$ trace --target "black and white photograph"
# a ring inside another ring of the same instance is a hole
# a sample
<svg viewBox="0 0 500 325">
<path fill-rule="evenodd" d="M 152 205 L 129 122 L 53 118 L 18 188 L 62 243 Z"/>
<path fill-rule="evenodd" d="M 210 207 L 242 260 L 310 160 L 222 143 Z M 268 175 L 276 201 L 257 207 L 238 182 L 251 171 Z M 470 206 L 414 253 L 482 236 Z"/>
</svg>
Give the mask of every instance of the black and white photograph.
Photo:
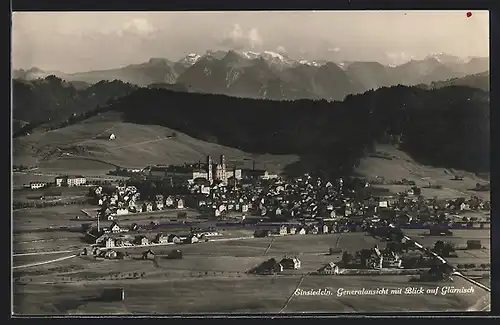
<svg viewBox="0 0 500 325">
<path fill-rule="evenodd" d="M 137 315 L 259 315 L 463 312 L 491 310 L 490 197 L 490 85 L 489 12 L 484 10 L 426 11 L 95 11 L 13 12 L 11 32 L 12 122 L 12 316 Z"/>
</svg>

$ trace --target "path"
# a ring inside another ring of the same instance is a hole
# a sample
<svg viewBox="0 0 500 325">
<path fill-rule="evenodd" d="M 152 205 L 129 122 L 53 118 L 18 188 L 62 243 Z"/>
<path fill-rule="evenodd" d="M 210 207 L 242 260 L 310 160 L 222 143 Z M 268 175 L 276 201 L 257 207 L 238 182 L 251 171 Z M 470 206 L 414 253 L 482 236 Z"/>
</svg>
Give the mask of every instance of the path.
<svg viewBox="0 0 500 325">
<path fill-rule="evenodd" d="M 281 313 L 287 308 L 289 304 L 292 300 L 295 295 L 295 293 L 300 287 L 300 286 L 307 275 L 309 275 L 309 273 L 305 273 L 307 274 L 303 274 L 299 280 L 295 288 L 279 312 L 280 313 Z"/>
<path fill-rule="evenodd" d="M 72 258 L 77 256 L 79 255 L 70 255 L 72 256 L 68 256 L 52 260 L 34 263 L 30 264 L 15 266 L 11 267 L 14 269 L 18 269 L 23 268 L 36 266 L 48 264 L 57 262 Z"/>
<path fill-rule="evenodd" d="M 272 237 L 270 242 L 263 255 L 267 255 L 267 254 L 271 247 L 275 239 L 275 237 Z"/>
</svg>

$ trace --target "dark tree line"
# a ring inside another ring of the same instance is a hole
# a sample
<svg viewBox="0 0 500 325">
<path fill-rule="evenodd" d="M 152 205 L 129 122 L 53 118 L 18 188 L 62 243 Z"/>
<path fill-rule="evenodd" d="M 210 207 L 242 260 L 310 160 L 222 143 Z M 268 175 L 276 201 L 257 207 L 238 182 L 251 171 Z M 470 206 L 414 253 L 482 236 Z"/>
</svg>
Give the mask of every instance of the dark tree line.
<svg viewBox="0 0 500 325">
<path fill-rule="evenodd" d="M 360 158 L 372 150 L 375 141 L 384 142 L 397 137 L 401 148 L 423 163 L 446 168 L 458 168 L 476 172 L 489 171 L 489 93 L 469 87 L 447 87 L 428 91 L 417 87 L 394 86 L 347 97 L 343 102 L 314 101 L 310 100 L 284 101 L 256 100 L 213 95 L 174 92 L 156 89 L 140 89 L 125 97 L 118 99 L 109 109 L 123 111 L 126 122 L 167 126 L 200 139 L 256 153 L 297 154 L 301 155 L 301 162 L 291 167 L 290 171 L 303 169 L 329 173 L 335 172 L 346 173 L 359 163 Z"/>
</svg>

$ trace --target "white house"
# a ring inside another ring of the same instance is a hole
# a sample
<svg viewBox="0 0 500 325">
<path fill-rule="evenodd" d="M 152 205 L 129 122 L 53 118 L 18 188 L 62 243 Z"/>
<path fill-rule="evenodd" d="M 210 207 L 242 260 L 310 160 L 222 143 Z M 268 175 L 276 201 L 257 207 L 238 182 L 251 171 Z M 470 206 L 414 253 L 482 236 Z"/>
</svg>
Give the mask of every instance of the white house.
<svg viewBox="0 0 500 325">
<path fill-rule="evenodd" d="M 290 258 L 292 257 L 285 257 L 281 260 L 280 264 L 283 265 L 284 269 L 300 269 L 301 267 L 301 261 L 296 257 Z"/>
<path fill-rule="evenodd" d="M 116 211 L 116 215 L 125 215 L 129 213 L 128 209 L 124 208 L 118 208 Z"/>
<path fill-rule="evenodd" d="M 108 237 L 105 242 L 106 248 L 111 248 L 115 247 L 115 240 L 112 238 Z"/>
<path fill-rule="evenodd" d="M 43 188 L 48 184 L 44 182 L 31 182 L 30 184 L 30 188 L 33 190 Z"/>
<path fill-rule="evenodd" d="M 116 138 L 115 134 L 111 133 L 113 134 L 111 134 L 110 133 L 109 140 L 115 140 Z"/>
<path fill-rule="evenodd" d="M 111 232 L 116 233 L 117 233 L 121 232 L 121 228 L 119 226 L 116 222 L 113 222 L 110 228 Z"/>
<path fill-rule="evenodd" d="M 339 266 L 332 262 L 330 262 L 318 270 L 318 273 L 323 274 L 339 274 Z"/>
</svg>

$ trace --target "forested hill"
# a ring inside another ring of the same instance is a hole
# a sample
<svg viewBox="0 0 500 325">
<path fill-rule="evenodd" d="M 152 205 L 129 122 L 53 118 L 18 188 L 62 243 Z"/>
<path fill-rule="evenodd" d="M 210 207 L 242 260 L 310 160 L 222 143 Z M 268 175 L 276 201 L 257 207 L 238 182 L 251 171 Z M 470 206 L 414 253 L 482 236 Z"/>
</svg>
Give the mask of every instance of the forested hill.
<svg viewBox="0 0 500 325">
<path fill-rule="evenodd" d="M 82 87 L 65 81 L 52 75 L 42 79 L 38 79 L 29 81 L 17 79 L 13 79 L 13 118 L 19 120 L 25 121 L 34 125 L 56 120 L 66 119 L 73 114 L 80 114 L 93 109 L 99 105 L 105 104 L 108 100 L 125 95 L 139 87 L 118 80 L 110 81 L 102 81 L 86 87 Z"/>
<path fill-rule="evenodd" d="M 348 173 L 372 147 L 374 142 L 393 142 L 420 162 L 439 167 L 463 169 L 476 172 L 489 170 L 489 94 L 479 89 L 455 86 L 431 90 L 414 87 L 396 86 L 367 92 L 360 95 L 350 95 L 342 102 L 334 102 L 305 100 L 291 101 L 278 101 L 246 99 L 215 95 L 175 92 L 162 89 L 140 89 L 124 97 L 118 99 L 102 110 L 122 111 L 126 122 L 161 125 L 183 132 L 200 139 L 256 153 L 292 153 L 301 155 L 302 161 L 310 169 Z"/>
</svg>

